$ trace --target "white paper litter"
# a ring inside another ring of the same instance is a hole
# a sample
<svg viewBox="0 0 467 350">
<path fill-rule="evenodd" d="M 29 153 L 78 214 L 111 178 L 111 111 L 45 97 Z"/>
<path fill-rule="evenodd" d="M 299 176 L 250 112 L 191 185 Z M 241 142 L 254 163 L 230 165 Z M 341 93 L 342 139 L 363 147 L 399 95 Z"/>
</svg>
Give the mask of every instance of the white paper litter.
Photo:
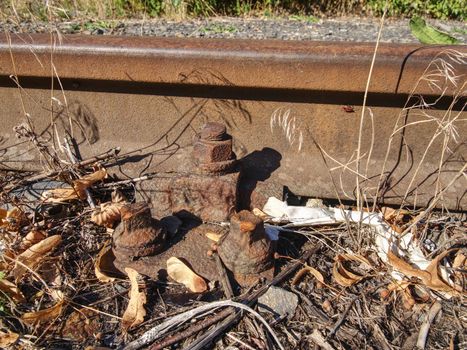
<svg viewBox="0 0 467 350">
<path fill-rule="evenodd" d="M 315 208 L 295 206 L 290 206 L 276 198 L 270 196 L 262 211 L 271 217 L 267 222 L 276 223 L 288 223 L 285 228 L 295 227 L 342 223 L 347 222 L 356 223 L 360 222 L 363 224 L 372 226 L 375 230 L 376 234 L 375 241 L 375 249 L 379 257 L 383 262 L 388 263 L 388 258 L 387 254 L 389 249 L 400 257 L 404 257 L 412 264 L 423 270 L 427 268 L 430 262 L 424 256 L 423 252 L 413 240 L 413 236 L 410 232 L 401 237 L 385 222 L 381 213 L 374 213 L 346 210 L 338 208 Z M 405 275 L 397 271 L 393 270 L 392 277 L 400 281 Z M 445 268 L 441 266 L 440 268 L 442 276 L 447 281 L 448 274 Z M 272 230 L 269 226 L 268 230 Z"/>
</svg>

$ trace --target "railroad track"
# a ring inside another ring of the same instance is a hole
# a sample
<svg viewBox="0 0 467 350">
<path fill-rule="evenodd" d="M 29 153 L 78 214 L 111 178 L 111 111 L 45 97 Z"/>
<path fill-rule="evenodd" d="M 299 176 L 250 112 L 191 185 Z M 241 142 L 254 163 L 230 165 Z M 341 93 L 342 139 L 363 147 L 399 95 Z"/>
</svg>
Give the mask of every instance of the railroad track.
<svg viewBox="0 0 467 350">
<path fill-rule="evenodd" d="M 0 167 L 26 170 L 41 169 L 39 154 L 28 143 L 15 138 L 13 127 L 21 122 L 26 111 L 31 117 L 38 135 L 51 141 L 55 133 L 72 132 L 79 143 L 83 159 L 117 146 L 122 148 L 119 171 L 131 176 L 157 171 L 184 171 L 190 158 L 193 135 L 205 121 L 222 121 L 235 139 L 234 149 L 238 157 L 244 159 L 245 173 L 256 180 L 287 187 L 296 194 L 324 198 L 354 199 L 357 175 L 367 197 L 372 198 L 382 178 L 385 203 L 425 206 L 448 184 L 438 205 L 457 210 L 466 210 L 467 178 L 459 173 L 467 159 L 465 97 L 456 95 L 456 89 L 449 81 L 442 95 L 420 79 L 431 62 L 441 64 L 439 57 L 452 64 L 458 78 L 457 85 L 465 84 L 467 47 L 463 46 L 447 47 L 381 44 L 377 53 L 367 99 L 367 112 L 362 126 L 359 176 L 355 173 L 362 104 L 375 44 L 152 38 L 68 36 L 59 39 L 53 35 L 16 35 L 0 40 L 1 158 Z M 416 103 L 419 94 L 431 105 L 424 115 L 419 109 L 402 110 Z M 443 77 L 433 76 L 443 88 Z M 463 55 L 464 63 L 455 62 Z"/>
</svg>

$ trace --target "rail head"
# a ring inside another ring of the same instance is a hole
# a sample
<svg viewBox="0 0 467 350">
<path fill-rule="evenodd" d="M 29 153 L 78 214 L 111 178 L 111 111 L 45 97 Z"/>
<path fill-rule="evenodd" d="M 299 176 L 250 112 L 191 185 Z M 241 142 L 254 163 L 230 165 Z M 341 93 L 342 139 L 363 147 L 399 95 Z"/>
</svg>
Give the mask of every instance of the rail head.
<svg viewBox="0 0 467 350">
<path fill-rule="evenodd" d="M 7 76 L 15 73 L 19 76 L 50 79 L 51 63 L 59 77 L 65 79 L 139 82 L 143 83 L 186 84 L 198 85 L 202 79 L 205 85 L 222 86 L 234 86 L 242 88 L 264 88 L 324 91 L 359 92 L 364 91 L 375 44 L 370 43 L 291 41 L 267 40 L 206 39 L 65 35 L 59 37 L 48 34 L 12 35 L 0 39 L 0 75 Z M 370 91 L 374 93 L 409 93 L 416 82 L 432 59 L 443 50 L 452 49 L 467 52 L 467 46 L 456 47 L 389 44 L 381 44 L 378 50 Z M 197 74 L 197 79 L 186 79 L 193 76 L 193 72 L 208 72 L 205 80 Z"/>
</svg>

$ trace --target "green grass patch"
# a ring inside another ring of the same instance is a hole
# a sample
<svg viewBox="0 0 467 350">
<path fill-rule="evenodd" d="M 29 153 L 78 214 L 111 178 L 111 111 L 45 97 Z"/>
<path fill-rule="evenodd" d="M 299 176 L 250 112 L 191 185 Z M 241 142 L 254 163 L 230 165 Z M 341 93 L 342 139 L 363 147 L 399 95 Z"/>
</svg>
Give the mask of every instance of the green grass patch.
<svg viewBox="0 0 467 350">
<path fill-rule="evenodd" d="M 65 20 L 142 18 L 167 17 L 177 17 L 181 19 L 189 17 L 232 16 L 258 16 L 272 18 L 280 17 L 314 22 L 317 16 L 362 15 L 374 15 L 379 16 L 383 13 L 386 0 L 317 0 L 313 1 L 297 0 L 153 0 L 13 0 L 0 0 L 0 11 L 3 16 L 17 21 L 28 20 Z M 467 7 L 464 0 L 393 0 L 389 2 L 388 15 L 394 17 L 406 17 L 421 16 L 442 19 L 448 19 L 467 20 Z"/>
</svg>

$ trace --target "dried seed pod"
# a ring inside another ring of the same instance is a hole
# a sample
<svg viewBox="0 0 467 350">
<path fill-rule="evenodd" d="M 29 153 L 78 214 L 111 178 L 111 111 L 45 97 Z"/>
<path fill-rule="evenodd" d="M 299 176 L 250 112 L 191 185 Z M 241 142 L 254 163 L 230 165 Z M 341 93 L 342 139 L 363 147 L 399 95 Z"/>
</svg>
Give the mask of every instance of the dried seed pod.
<svg viewBox="0 0 467 350">
<path fill-rule="evenodd" d="M 134 260 L 141 257 L 157 254 L 163 250 L 167 236 L 166 231 L 160 224 L 158 220 L 152 218 L 150 209 L 146 203 L 136 203 L 123 206 L 120 211 L 121 213 L 122 222 L 118 225 L 113 234 L 113 248 L 116 258 L 122 260 Z"/>
</svg>

